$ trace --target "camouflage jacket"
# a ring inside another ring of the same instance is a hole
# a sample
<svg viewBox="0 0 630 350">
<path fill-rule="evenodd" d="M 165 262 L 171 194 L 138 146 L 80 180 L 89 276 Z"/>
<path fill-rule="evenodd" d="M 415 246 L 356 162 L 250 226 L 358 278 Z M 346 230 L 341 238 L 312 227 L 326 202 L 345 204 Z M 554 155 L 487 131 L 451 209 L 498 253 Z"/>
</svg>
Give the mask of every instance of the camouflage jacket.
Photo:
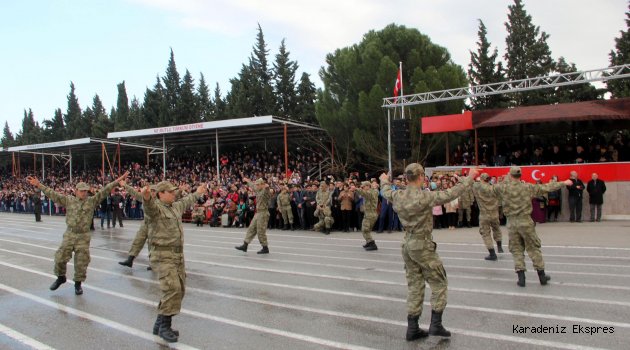
<svg viewBox="0 0 630 350">
<path fill-rule="evenodd" d="M 150 237 L 152 246 L 177 247 L 182 247 L 184 243 L 183 228 L 181 220 L 183 212 L 196 202 L 201 196 L 195 192 L 169 205 L 162 202 L 158 199 L 154 198 L 144 201 L 145 212 L 151 217 Z"/>
<path fill-rule="evenodd" d="M 479 207 L 480 212 L 480 216 L 499 217 L 499 210 L 498 212 L 499 205 L 499 200 L 497 194 L 493 190 L 493 185 L 482 181 L 480 182 L 475 182 L 473 185 L 473 192 Z"/>
<path fill-rule="evenodd" d="M 252 181 L 248 182 L 248 186 L 254 190 L 256 194 L 256 209 L 257 213 L 267 213 L 269 206 L 269 201 L 271 197 L 271 191 L 266 187 L 261 190 L 256 190 L 256 186 Z"/>
<path fill-rule="evenodd" d="M 316 195 L 316 199 L 317 205 L 318 206 L 330 207 L 332 203 L 332 192 L 330 191 L 326 191 L 318 190 Z"/>
<path fill-rule="evenodd" d="M 287 192 L 282 192 L 278 194 L 277 199 L 277 207 L 280 208 L 286 208 L 291 206 L 291 201 L 290 194 Z"/>
<path fill-rule="evenodd" d="M 396 212 L 407 234 L 406 239 L 430 240 L 433 226 L 433 217 L 432 210 L 434 206 L 443 204 L 451 201 L 461 195 L 462 192 L 471 187 L 474 180 L 471 178 L 465 178 L 462 182 L 451 188 L 445 191 L 425 191 L 420 188 L 413 186 L 408 186 L 404 189 L 393 190 L 391 184 L 387 181 L 382 181 L 382 195 L 393 204 L 393 208 Z M 421 247 L 413 247 L 410 249 L 421 249 Z"/>
<path fill-rule="evenodd" d="M 144 199 L 141 193 L 137 192 L 134 188 L 126 184 L 125 186 L 124 186 L 127 192 L 138 201 L 143 203 Z M 151 216 L 144 209 L 144 215 L 143 224 L 147 224 L 149 229 L 151 228 L 150 221 L 151 223 Z M 150 236 L 150 231 L 149 234 Z"/>
<path fill-rule="evenodd" d="M 563 187 L 564 183 L 560 182 L 556 182 L 545 184 L 535 184 L 525 183 L 515 179 L 508 179 L 493 186 L 493 191 L 499 196 L 502 201 L 504 214 L 508 217 L 531 215 L 532 211 L 532 198 L 544 195 L 546 193 L 557 190 Z"/>
<path fill-rule="evenodd" d="M 468 188 L 462 192 L 459 198 L 459 208 L 468 208 L 473 205 L 474 197 L 472 189 Z"/>
<path fill-rule="evenodd" d="M 374 215 L 374 216 L 378 215 L 377 211 L 378 201 L 378 190 L 374 189 L 370 189 L 366 191 L 357 188 L 356 192 L 364 198 L 364 211 L 365 215 Z"/>
<path fill-rule="evenodd" d="M 107 196 L 119 182 L 111 182 L 95 194 L 95 195 L 82 200 L 74 196 L 65 195 L 61 194 L 46 186 L 40 183 L 38 187 L 48 198 L 66 208 L 66 218 L 67 230 L 76 233 L 89 233 L 95 208 L 99 205 L 102 200 Z"/>
</svg>

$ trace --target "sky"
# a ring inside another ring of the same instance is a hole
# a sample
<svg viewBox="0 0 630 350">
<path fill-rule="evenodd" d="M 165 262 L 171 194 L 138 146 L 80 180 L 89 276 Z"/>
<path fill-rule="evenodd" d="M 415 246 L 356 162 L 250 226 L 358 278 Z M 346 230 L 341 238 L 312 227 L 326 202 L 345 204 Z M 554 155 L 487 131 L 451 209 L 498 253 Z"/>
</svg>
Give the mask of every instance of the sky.
<svg viewBox="0 0 630 350">
<path fill-rule="evenodd" d="M 317 87 L 323 87 L 317 73 L 325 63 L 325 56 L 337 49 L 358 43 L 369 30 L 379 30 L 392 23 L 415 28 L 449 51 L 454 62 L 467 69 L 470 59 L 470 50 L 476 50 L 478 19 L 483 20 L 487 28 L 489 41 L 504 55 L 508 6 L 513 0 L 321 0 L 315 1 L 289 0 L 23 0 L 21 1 L 0 1 L 0 128 L 7 120 L 14 135 L 20 130 L 25 109 L 31 108 L 38 122 L 52 118 L 56 108 L 66 109 L 71 80 L 74 84 L 82 110 L 91 105 L 94 95 L 98 94 L 108 110 L 116 103 L 118 83 L 125 81 L 129 99 L 135 96 L 142 102 L 146 88 L 154 86 L 157 75 L 164 76 L 171 48 L 181 77 L 188 68 L 197 83 L 201 72 L 213 91 L 217 81 L 224 95 L 229 89 L 229 79 L 235 77 L 252 52 L 258 24 L 262 27 L 272 61 L 283 38 L 292 58 L 299 63 L 298 77 L 304 72 L 310 74 Z M 628 9 L 628 0 L 524 0 L 525 8 L 539 28 L 551 35 L 548 41 L 554 59 L 563 56 L 582 70 L 602 68 L 609 66 L 609 54 L 620 31 L 626 29 L 625 13 Z"/>
</svg>

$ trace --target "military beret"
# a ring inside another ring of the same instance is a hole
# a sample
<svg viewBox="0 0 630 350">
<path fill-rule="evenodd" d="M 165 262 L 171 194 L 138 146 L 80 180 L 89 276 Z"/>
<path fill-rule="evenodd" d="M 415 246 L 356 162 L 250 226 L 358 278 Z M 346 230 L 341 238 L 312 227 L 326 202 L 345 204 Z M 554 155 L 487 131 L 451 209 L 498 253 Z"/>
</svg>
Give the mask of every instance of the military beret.
<svg viewBox="0 0 630 350">
<path fill-rule="evenodd" d="M 416 163 L 410 163 L 405 169 L 405 173 L 406 177 L 413 176 L 417 177 L 425 174 L 424 169 L 420 164 Z"/>
<path fill-rule="evenodd" d="M 480 177 L 483 181 L 484 179 L 484 181 L 489 179 L 490 178 L 489 174 L 485 173 L 482 173 Z"/>
<path fill-rule="evenodd" d="M 365 186 L 369 186 L 372 184 L 368 181 L 362 181 L 361 183 L 361 187 Z"/>
<path fill-rule="evenodd" d="M 157 192 L 172 191 L 176 190 L 179 188 L 173 184 L 169 181 L 163 181 L 155 185 L 155 189 Z"/>
<path fill-rule="evenodd" d="M 513 176 L 517 176 L 521 175 L 521 168 L 518 166 L 512 166 L 509 171 L 509 174 Z"/>
<path fill-rule="evenodd" d="M 76 187 L 77 190 L 83 190 L 87 191 L 90 190 L 90 186 L 84 182 L 79 182 Z"/>
</svg>

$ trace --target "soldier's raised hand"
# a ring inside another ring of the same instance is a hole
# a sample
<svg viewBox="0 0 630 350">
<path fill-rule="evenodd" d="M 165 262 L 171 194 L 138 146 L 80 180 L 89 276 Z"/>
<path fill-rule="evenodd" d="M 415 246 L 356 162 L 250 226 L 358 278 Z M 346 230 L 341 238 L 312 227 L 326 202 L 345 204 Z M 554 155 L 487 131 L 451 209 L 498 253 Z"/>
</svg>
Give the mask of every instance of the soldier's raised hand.
<svg viewBox="0 0 630 350">
<path fill-rule="evenodd" d="M 129 171 L 126 171 L 124 174 L 114 181 L 120 183 L 120 181 L 121 181 L 127 178 L 129 174 Z"/>
<path fill-rule="evenodd" d="M 144 186 L 140 192 L 145 200 L 149 200 L 151 195 L 151 193 L 150 186 L 146 185 L 147 186 Z"/>
<path fill-rule="evenodd" d="M 40 183 L 38 179 L 35 177 L 29 176 L 26 179 L 32 186 L 37 187 L 38 187 Z"/>
<path fill-rule="evenodd" d="M 379 176 L 379 180 L 382 182 L 384 181 L 388 181 L 389 177 L 387 173 L 383 173 Z"/>
<path fill-rule="evenodd" d="M 199 194 L 205 194 L 207 191 L 207 185 L 204 183 L 202 183 L 202 184 L 198 186 L 196 192 Z"/>
<path fill-rule="evenodd" d="M 479 168 L 475 167 L 473 168 L 471 168 L 468 173 L 468 176 L 474 179 L 476 179 L 479 175 L 481 171 Z"/>
<path fill-rule="evenodd" d="M 570 179 L 568 179 L 562 182 L 567 186 L 571 186 L 573 185 L 573 181 Z"/>
</svg>

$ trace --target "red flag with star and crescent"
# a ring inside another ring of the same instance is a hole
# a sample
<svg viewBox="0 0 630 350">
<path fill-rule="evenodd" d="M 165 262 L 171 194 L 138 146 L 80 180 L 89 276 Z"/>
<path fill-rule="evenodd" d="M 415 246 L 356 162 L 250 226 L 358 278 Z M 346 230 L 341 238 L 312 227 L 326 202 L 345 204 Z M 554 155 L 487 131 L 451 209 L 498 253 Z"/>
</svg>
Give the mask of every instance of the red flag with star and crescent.
<svg viewBox="0 0 630 350">
<path fill-rule="evenodd" d="M 397 97 L 398 97 L 400 91 L 402 91 L 402 72 L 400 68 L 399 68 L 396 81 L 394 88 L 394 96 Z"/>
</svg>

